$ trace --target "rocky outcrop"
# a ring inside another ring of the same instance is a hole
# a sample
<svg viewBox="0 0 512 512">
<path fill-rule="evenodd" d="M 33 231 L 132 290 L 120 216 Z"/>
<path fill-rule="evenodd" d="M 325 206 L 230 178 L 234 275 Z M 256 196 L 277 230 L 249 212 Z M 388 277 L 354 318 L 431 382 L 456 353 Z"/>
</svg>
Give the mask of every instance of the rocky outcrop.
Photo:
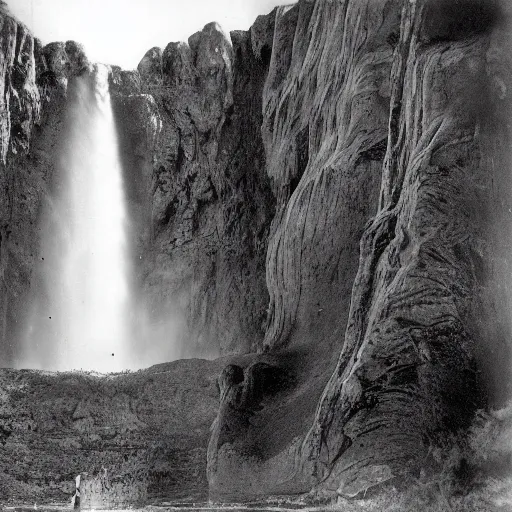
<svg viewBox="0 0 512 512">
<path fill-rule="evenodd" d="M 39 93 L 35 83 L 36 77 L 34 54 L 36 42 L 25 26 L 24 26 L 8 15 L 7 11 L 5 6 L 0 6 L 2 17 L 1 37 L 2 43 L 2 64 L 0 72 L 2 88 L 1 101 L 0 107 L 5 114 L 2 118 L 0 131 L 2 144 L 0 153 L 1 161 L 5 164 L 9 152 L 16 154 L 27 150 L 34 123 L 38 121 L 40 112 Z"/>
</svg>

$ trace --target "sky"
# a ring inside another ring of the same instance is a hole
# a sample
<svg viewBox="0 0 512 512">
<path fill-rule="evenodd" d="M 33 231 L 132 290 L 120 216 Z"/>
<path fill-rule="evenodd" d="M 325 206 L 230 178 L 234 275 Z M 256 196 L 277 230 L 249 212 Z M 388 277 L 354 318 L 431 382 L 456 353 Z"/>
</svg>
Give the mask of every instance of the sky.
<svg viewBox="0 0 512 512">
<path fill-rule="evenodd" d="M 45 44 L 54 41 L 73 40 L 83 44 L 90 60 L 107 64 L 115 64 L 127 69 L 135 69 L 147 50 L 155 46 L 165 47 L 170 41 L 186 41 L 189 36 L 201 29 L 206 24 L 212 21 L 217 21 L 227 33 L 232 30 L 247 30 L 258 15 L 268 13 L 277 5 L 293 2 L 283 0 L 5 0 L 11 12 L 28 27 Z"/>
</svg>

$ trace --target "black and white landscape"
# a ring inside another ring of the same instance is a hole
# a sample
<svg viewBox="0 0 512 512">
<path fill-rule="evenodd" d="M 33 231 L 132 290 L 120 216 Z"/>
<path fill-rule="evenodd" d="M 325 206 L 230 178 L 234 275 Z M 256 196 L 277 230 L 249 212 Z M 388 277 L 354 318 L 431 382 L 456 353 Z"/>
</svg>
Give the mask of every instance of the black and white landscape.
<svg viewBox="0 0 512 512">
<path fill-rule="evenodd" d="M 149 49 L 135 70 L 92 62 L 79 42 L 42 43 L 2 4 L 0 12 L 0 507 L 78 505 L 84 510 L 177 505 L 195 511 L 193 503 L 259 503 L 275 507 L 327 507 L 342 511 L 506 511 L 512 508 L 512 206 L 512 8 L 506 0 L 300 0 L 257 17 L 250 29 L 226 33 L 213 21 L 185 41 Z M 80 475 L 80 500 L 76 499 L 76 477 Z"/>
</svg>

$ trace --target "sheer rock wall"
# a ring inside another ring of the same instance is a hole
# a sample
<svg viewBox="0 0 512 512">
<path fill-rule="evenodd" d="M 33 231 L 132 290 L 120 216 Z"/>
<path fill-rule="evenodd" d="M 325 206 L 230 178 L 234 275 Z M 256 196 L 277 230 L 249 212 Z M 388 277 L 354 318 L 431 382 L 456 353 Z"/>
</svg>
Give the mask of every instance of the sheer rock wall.
<svg viewBox="0 0 512 512">
<path fill-rule="evenodd" d="M 222 499 L 278 493 L 315 492 L 353 497 L 380 483 L 422 471 L 435 471 L 439 451 L 453 446 L 453 439 L 468 427 L 477 408 L 509 396 L 508 376 L 510 356 L 509 279 L 510 202 L 508 97 L 510 69 L 506 15 L 496 3 L 469 1 L 456 3 L 438 1 L 400 2 L 381 0 L 331 2 L 319 0 L 279 9 L 276 13 L 273 54 L 263 96 L 264 113 L 263 128 L 268 170 L 277 202 L 267 253 L 267 280 L 271 304 L 264 343 L 274 371 L 295 382 L 278 390 L 252 366 L 245 368 L 228 367 L 221 377 L 221 406 L 209 445 L 209 476 L 212 495 Z"/>
<path fill-rule="evenodd" d="M 184 324 L 179 356 L 212 356 L 254 351 L 261 346 L 268 295 L 265 284 L 265 260 L 268 232 L 274 209 L 274 202 L 267 178 L 261 132 L 261 92 L 268 62 L 252 48 L 258 41 L 253 32 L 233 32 L 229 38 L 213 22 L 190 38 L 188 43 L 171 43 L 163 50 L 154 47 L 144 56 L 135 74 L 114 69 L 112 78 L 115 110 L 118 123 L 129 197 L 133 208 L 138 242 L 135 255 L 138 294 L 155 321 L 175 314 Z M 145 129 L 148 110 L 154 111 L 155 118 L 149 138 Z"/>
</svg>

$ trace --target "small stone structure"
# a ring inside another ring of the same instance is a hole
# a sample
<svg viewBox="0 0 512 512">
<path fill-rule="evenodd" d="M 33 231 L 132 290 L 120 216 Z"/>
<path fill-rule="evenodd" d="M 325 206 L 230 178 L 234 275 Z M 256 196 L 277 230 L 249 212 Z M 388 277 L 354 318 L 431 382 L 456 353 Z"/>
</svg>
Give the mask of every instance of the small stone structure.
<svg viewBox="0 0 512 512">
<path fill-rule="evenodd" d="M 79 505 L 81 510 L 99 510 L 125 508 L 131 508 L 144 505 L 146 501 L 148 484 L 147 478 L 143 475 L 137 474 L 129 475 L 125 474 L 121 475 L 114 474 L 103 466 L 96 475 L 84 473 L 81 476 Z"/>
<path fill-rule="evenodd" d="M 73 508 L 76 509 L 80 509 L 80 504 L 81 506 L 80 499 L 80 491 L 81 475 L 76 476 L 76 488 L 75 493 L 72 499 Z"/>
</svg>

